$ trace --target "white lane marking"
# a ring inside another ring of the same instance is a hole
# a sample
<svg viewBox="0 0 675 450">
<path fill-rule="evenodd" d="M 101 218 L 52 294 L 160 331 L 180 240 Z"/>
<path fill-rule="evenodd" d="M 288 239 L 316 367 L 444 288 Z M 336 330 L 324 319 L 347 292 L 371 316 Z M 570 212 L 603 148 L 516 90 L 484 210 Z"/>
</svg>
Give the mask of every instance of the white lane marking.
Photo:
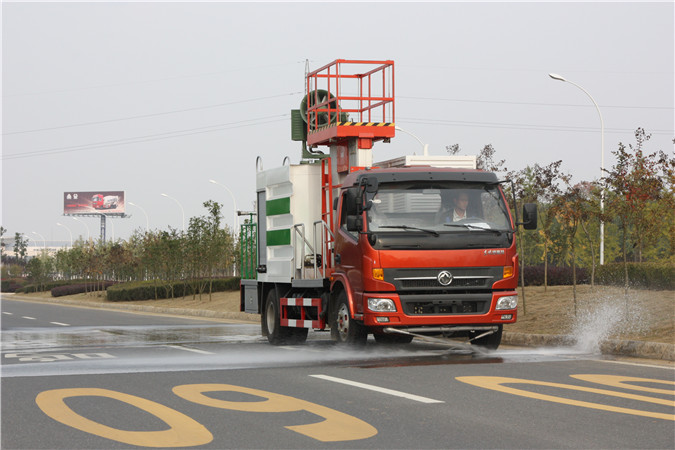
<svg viewBox="0 0 675 450">
<path fill-rule="evenodd" d="M 653 368 L 667 369 L 671 370 L 675 370 L 675 367 L 674 367 L 670 365 L 654 365 L 648 364 L 636 363 L 625 361 L 600 360 L 598 362 L 617 364 L 629 365 L 633 366 Z"/>
<path fill-rule="evenodd" d="M 185 347 L 184 347 L 177 345 L 165 345 L 168 347 L 183 350 L 197 353 L 202 354 L 207 354 L 211 355 L 216 353 L 214 353 L 202 350 Z"/>
<path fill-rule="evenodd" d="M 325 375 L 309 375 L 309 376 L 325 380 L 348 385 L 386 394 L 400 397 L 424 403 L 444 403 L 444 401 L 437 400 L 419 396 L 412 394 L 371 385 Z"/>
<path fill-rule="evenodd" d="M 22 316 L 22 318 L 29 320 L 36 320 L 36 318 L 28 316 Z"/>
<path fill-rule="evenodd" d="M 63 323 L 57 322 L 49 322 L 52 324 L 62 326 L 70 326 L 70 324 Z"/>
<path fill-rule="evenodd" d="M 76 354 L 71 355 L 81 359 L 101 359 L 116 358 L 116 357 L 107 353 L 80 353 Z"/>
<path fill-rule="evenodd" d="M 325 353 L 325 350 L 316 349 L 304 348 L 301 350 L 305 353 Z M 276 348 L 287 350 L 297 351 L 298 350 L 298 346 L 279 346 Z"/>
<path fill-rule="evenodd" d="M 2 314 L 9 315 L 13 315 L 13 313 L 7 312 L 2 312 Z"/>
</svg>

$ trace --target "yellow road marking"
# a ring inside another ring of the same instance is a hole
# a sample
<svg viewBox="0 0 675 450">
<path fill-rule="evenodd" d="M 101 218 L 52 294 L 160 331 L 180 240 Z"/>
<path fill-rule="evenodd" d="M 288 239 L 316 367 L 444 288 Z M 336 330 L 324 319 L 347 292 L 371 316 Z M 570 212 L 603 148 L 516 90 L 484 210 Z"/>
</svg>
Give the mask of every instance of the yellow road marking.
<svg viewBox="0 0 675 450">
<path fill-rule="evenodd" d="M 505 386 L 503 384 L 530 384 L 591 393 L 623 398 L 671 406 L 675 406 L 673 401 L 644 396 L 594 388 L 533 380 L 503 377 L 476 376 L 456 377 L 458 381 L 484 388 L 530 398 L 577 406 L 620 413 L 675 421 L 675 415 L 671 414 L 659 413 L 628 408 L 617 407 L 598 403 L 582 401 L 542 394 Z M 649 380 L 658 382 L 662 380 Z"/>
<path fill-rule="evenodd" d="M 675 381 L 665 380 L 658 380 L 645 378 L 621 376 L 607 375 L 580 374 L 578 375 L 570 375 L 571 377 L 582 380 L 604 385 L 640 391 L 669 395 L 675 395 L 675 390 L 653 388 L 642 386 L 638 386 L 625 383 L 632 382 L 646 382 L 658 384 L 669 384 L 675 386 Z"/>
<path fill-rule="evenodd" d="M 225 384 L 193 384 L 173 387 L 173 392 L 180 397 L 195 403 L 213 407 L 239 411 L 256 412 L 291 412 L 304 410 L 325 418 L 321 422 L 305 425 L 284 427 L 322 442 L 337 442 L 370 438 L 378 433 L 377 429 L 360 419 L 326 407 L 292 397 L 261 390 Z M 249 401 L 243 402 L 215 399 L 203 394 L 210 392 L 229 392 L 227 391 L 244 393 L 263 398 L 263 401 Z"/>
<path fill-rule="evenodd" d="M 152 401 L 139 397 L 110 390 L 95 388 L 73 388 L 52 390 L 41 392 L 36 398 L 36 403 L 45 414 L 55 420 L 73 428 L 102 437 L 135 446 L 154 447 L 183 447 L 203 445 L 209 443 L 213 440 L 213 436 L 203 425 L 189 417 L 173 409 Z M 171 428 L 163 431 L 125 431 L 106 426 L 79 415 L 66 405 L 64 400 L 73 397 L 105 397 L 115 399 L 134 406 L 155 416 L 166 423 Z"/>
</svg>

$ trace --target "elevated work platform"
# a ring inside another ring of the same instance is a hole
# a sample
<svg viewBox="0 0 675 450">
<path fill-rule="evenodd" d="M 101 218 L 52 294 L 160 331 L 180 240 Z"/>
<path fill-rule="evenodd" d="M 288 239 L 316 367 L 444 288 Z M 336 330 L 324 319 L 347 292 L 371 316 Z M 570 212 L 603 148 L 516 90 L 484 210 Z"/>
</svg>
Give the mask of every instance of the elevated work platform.
<svg viewBox="0 0 675 450">
<path fill-rule="evenodd" d="M 339 59 L 307 74 L 306 81 L 306 89 L 308 93 L 301 106 L 307 128 L 307 144 L 311 147 L 326 145 L 342 144 L 350 138 L 358 138 L 358 148 L 371 149 L 374 141 L 387 140 L 395 136 L 394 61 L 368 61 Z"/>
</svg>

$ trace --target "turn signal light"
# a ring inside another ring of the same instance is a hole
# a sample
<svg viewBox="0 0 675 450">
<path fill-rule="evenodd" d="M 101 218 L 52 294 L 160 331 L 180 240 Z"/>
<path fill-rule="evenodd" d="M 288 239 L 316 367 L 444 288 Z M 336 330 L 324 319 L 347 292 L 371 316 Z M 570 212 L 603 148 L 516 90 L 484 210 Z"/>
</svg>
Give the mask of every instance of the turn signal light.
<svg viewBox="0 0 675 450">
<path fill-rule="evenodd" d="M 383 271 L 384 270 L 380 268 L 378 269 L 372 269 L 372 275 L 374 279 L 379 280 L 384 280 Z"/>
<path fill-rule="evenodd" d="M 503 278 L 508 278 L 513 276 L 514 274 L 514 267 L 512 266 L 504 266 L 503 271 Z"/>
</svg>

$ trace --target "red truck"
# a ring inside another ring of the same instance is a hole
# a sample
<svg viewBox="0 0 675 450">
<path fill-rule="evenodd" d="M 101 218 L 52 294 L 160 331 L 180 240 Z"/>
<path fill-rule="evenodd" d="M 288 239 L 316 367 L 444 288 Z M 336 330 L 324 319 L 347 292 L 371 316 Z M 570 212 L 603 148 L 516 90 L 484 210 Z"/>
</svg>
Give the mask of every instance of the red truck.
<svg viewBox="0 0 675 450">
<path fill-rule="evenodd" d="M 307 75 L 308 93 L 301 105 L 302 128 L 302 132 L 293 132 L 293 139 L 303 141 L 303 162 L 256 172 L 257 210 L 242 228 L 241 311 L 261 314 L 261 328 L 271 344 L 297 343 L 305 341 L 309 329 L 330 329 L 333 340 L 345 344 L 364 344 L 370 333 L 378 343 L 409 343 L 416 336 L 468 337 L 472 344 L 495 349 L 500 344 L 503 325 L 516 322 L 518 261 L 516 246 L 516 226 L 536 229 L 536 205 L 524 205 L 522 223 L 513 217 L 496 174 L 475 169 L 475 157 L 413 155 L 372 164 L 372 142 L 389 141 L 394 135 L 393 88 L 380 80 L 393 80 L 393 61 L 358 61 L 338 60 Z M 338 90 L 340 75 L 347 81 L 356 79 L 360 96 L 356 101 Z M 319 145 L 329 146 L 329 153 L 314 151 Z M 385 110 L 381 115 L 372 107 L 375 103 Z M 316 86 L 321 80 L 329 86 Z"/>
<path fill-rule="evenodd" d="M 92 203 L 92 207 L 95 209 L 113 209 L 117 208 L 119 201 L 119 197 L 113 195 L 105 196 L 101 194 L 94 194 L 91 199 Z"/>
</svg>

